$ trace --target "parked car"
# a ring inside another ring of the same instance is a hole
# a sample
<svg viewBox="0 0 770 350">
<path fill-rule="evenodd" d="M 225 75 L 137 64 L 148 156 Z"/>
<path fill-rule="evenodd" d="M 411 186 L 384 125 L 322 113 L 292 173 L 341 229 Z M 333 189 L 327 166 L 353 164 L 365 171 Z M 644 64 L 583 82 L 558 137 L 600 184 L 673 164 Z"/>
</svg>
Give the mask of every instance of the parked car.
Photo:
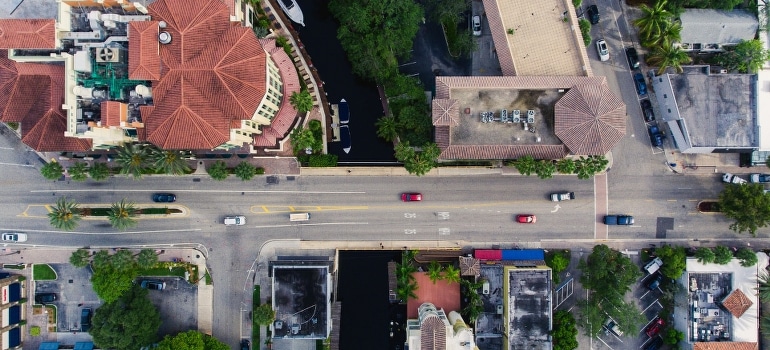
<svg viewBox="0 0 770 350">
<path fill-rule="evenodd" d="M 626 54 L 629 64 L 630 68 L 633 70 L 638 69 L 640 66 L 639 58 L 638 57 L 637 51 L 633 47 L 631 48 L 627 48 L 626 50 Z"/>
<path fill-rule="evenodd" d="M 647 263 L 644 267 L 644 270 L 648 272 L 647 273 L 651 275 L 658 271 L 663 264 L 663 262 L 658 256 L 651 261 Z"/>
<path fill-rule="evenodd" d="M 751 174 L 749 178 L 750 182 L 755 183 L 770 183 L 770 174 L 762 174 L 754 173 L 756 174 Z"/>
<path fill-rule="evenodd" d="M 7 233 L 3 233 L 2 236 L 2 241 L 11 242 L 26 242 L 28 238 L 26 233 L 13 232 L 9 232 Z"/>
<path fill-rule="evenodd" d="M 246 221 L 245 216 L 229 216 L 224 218 L 223 223 L 227 226 L 237 225 L 238 226 L 245 225 Z"/>
<path fill-rule="evenodd" d="M 662 146 L 662 144 L 663 136 L 661 132 L 657 125 L 652 125 L 650 126 L 649 127 L 649 133 L 652 145 L 656 147 L 658 147 Z"/>
<path fill-rule="evenodd" d="M 655 290 L 659 288 L 661 281 L 662 283 L 662 275 L 658 274 L 653 278 L 646 284 L 647 288 L 651 290 Z"/>
<path fill-rule="evenodd" d="M 641 107 L 642 109 L 645 122 L 651 122 L 655 120 L 655 117 L 651 102 L 647 99 L 645 99 L 641 101 Z"/>
<path fill-rule="evenodd" d="M 607 45 L 605 40 L 604 39 L 600 39 L 596 41 L 596 43 L 597 51 L 601 62 L 602 61 L 608 61 L 610 57 Z"/>
<path fill-rule="evenodd" d="M 91 326 L 91 321 L 92 309 L 88 308 L 84 308 L 81 312 L 81 332 L 88 332 Z"/>
<path fill-rule="evenodd" d="M 657 337 L 648 343 L 644 349 L 645 350 L 657 350 L 661 348 L 664 342 L 662 338 L 660 337 Z"/>
<path fill-rule="evenodd" d="M 472 27 L 473 35 L 476 36 L 481 36 L 482 34 L 482 30 L 481 17 L 478 15 L 476 15 L 472 17 Z"/>
<path fill-rule="evenodd" d="M 166 286 L 166 283 L 162 281 L 156 280 L 142 280 L 140 284 L 141 288 L 152 290 L 164 290 Z"/>
<path fill-rule="evenodd" d="M 520 214 L 516 216 L 516 218 L 517 222 L 522 223 L 528 224 L 532 224 L 536 223 L 536 216 L 531 214 Z"/>
<path fill-rule="evenodd" d="M 598 24 L 600 19 L 600 17 L 598 9 L 596 5 L 592 5 L 587 8 L 587 9 L 586 13 L 589 20 L 592 25 Z"/>
<path fill-rule="evenodd" d="M 634 81 L 636 89 L 638 94 L 643 96 L 647 94 L 647 88 L 645 80 L 644 75 L 640 73 L 635 73 L 633 79 L 634 77 Z"/>
<path fill-rule="evenodd" d="M 747 182 L 746 180 L 730 173 L 724 173 L 722 177 L 722 181 L 726 183 L 739 184 L 746 184 Z"/>
<path fill-rule="evenodd" d="M 152 200 L 155 202 L 171 203 L 176 201 L 176 197 L 174 194 L 168 193 L 157 193 L 152 195 Z"/>
<path fill-rule="evenodd" d="M 663 328 L 665 324 L 665 322 L 662 318 L 658 317 L 646 328 L 645 333 L 651 338 L 657 336 Z"/>
<path fill-rule="evenodd" d="M 242 339 L 240 344 L 241 348 L 241 350 L 250 350 L 250 341 L 246 339 Z"/>
<path fill-rule="evenodd" d="M 632 216 L 626 215 L 606 215 L 604 218 L 604 224 L 607 225 L 633 225 L 634 223 L 634 219 Z"/>
<path fill-rule="evenodd" d="M 39 294 L 35 294 L 35 302 L 40 304 L 44 304 L 51 303 L 57 300 L 58 299 L 56 294 L 54 293 L 37 293 Z"/>
<path fill-rule="evenodd" d="M 551 201 L 557 202 L 575 199 L 575 195 L 574 192 L 562 192 L 558 193 L 553 193 L 550 195 Z"/>
<path fill-rule="evenodd" d="M 607 331 L 611 332 L 617 336 L 622 337 L 624 333 L 619 329 L 619 327 L 615 321 L 610 318 L 609 318 L 605 321 L 604 326 Z"/>
<path fill-rule="evenodd" d="M 422 201 L 423 197 L 421 193 L 402 193 L 401 195 L 401 199 L 403 202 Z"/>
</svg>

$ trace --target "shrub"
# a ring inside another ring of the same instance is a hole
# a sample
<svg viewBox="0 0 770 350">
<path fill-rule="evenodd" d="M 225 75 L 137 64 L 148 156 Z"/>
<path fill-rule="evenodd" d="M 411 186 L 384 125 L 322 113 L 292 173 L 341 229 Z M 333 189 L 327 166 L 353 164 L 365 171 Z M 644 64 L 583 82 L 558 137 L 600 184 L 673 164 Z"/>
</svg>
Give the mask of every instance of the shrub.
<svg viewBox="0 0 770 350">
<path fill-rule="evenodd" d="M 43 176 L 47 179 L 51 180 L 55 180 L 61 177 L 64 173 L 64 169 L 62 165 L 57 162 L 53 161 L 48 163 L 47 163 L 42 167 L 40 171 Z"/>
<path fill-rule="evenodd" d="M 219 160 L 207 169 L 208 174 L 214 179 L 220 181 L 225 180 L 229 176 L 229 172 L 226 163 L 223 161 Z"/>
<path fill-rule="evenodd" d="M 337 166 L 337 162 L 338 158 L 336 155 L 328 154 L 313 154 L 309 156 L 309 167 L 333 167 Z"/>
<path fill-rule="evenodd" d="M 581 19 L 578 21 L 584 43 L 585 46 L 589 46 L 591 44 L 592 40 L 590 33 L 591 25 L 589 21 L 585 19 Z"/>
</svg>

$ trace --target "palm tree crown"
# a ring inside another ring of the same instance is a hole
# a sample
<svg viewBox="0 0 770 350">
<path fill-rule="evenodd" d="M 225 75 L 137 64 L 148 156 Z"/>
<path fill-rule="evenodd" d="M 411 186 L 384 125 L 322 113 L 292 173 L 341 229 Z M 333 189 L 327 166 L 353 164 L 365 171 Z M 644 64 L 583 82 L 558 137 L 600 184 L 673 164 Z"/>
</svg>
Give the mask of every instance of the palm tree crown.
<svg viewBox="0 0 770 350">
<path fill-rule="evenodd" d="M 659 67 L 656 74 L 660 75 L 664 73 L 668 67 L 674 68 L 678 74 L 683 71 L 682 64 L 691 62 L 692 60 L 687 54 L 678 47 L 668 46 L 663 46 L 657 48 L 651 52 L 647 59 L 648 64 Z"/>
<path fill-rule="evenodd" d="M 640 5 L 639 9 L 642 11 L 642 16 L 633 22 L 640 30 L 640 35 L 644 41 L 654 37 L 658 37 L 672 17 L 672 13 L 665 9 L 667 1 L 665 0 L 659 0 L 652 8 L 644 4 Z"/>
<path fill-rule="evenodd" d="M 120 201 L 120 202 L 112 204 L 109 214 L 109 219 L 113 227 L 122 230 L 135 226 L 137 223 L 136 217 L 138 213 L 137 209 L 135 207 L 133 202 L 127 202 L 125 198 Z"/>
<path fill-rule="evenodd" d="M 118 148 L 116 162 L 122 167 L 120 172 L 123 174 L 128 174 L 137 179 L 141 178 L 142 174 L 146 165 L 147 157 L 147 150 L 142 144 L 129 144 L 122 147 Z"/>
<path fill-rule="evenodd" d="M 182 153 L 180 151 L 170 150 L 163 150 L 156 148 L 152 148 L 150 151 L 150 157 L 153 163 L 153 167 L 158 171 L 162 171 L 167 174 L 180 175 L 184 174 L 190 170 L 186 160 L 182 157 Z"/>
<path fill-rule="evenodd" d="M 67 200 L 66 197 L 62 197 L 57 200 L 56 205 L 48 215 L 50 223 L 55 228 L 71 231 L 76 228 L 80 219 L 81 219 L 80 212 L 78 205 L 74 200 Z"/>
</svg>

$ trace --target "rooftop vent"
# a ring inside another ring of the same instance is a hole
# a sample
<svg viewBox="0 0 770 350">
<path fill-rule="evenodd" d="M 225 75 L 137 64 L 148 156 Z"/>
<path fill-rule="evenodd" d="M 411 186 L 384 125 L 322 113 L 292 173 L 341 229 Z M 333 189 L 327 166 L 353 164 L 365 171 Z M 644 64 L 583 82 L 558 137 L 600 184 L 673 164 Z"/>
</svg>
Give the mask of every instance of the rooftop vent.
<svg viewBox="0 0 770 350">
<path fill-rule="evenodd" d="M 170 44 L 172 40 L 171 34 L 167 32 L 163 31 L 164 32 L 160 32 L 158 36 L 158 39 L 161 44 Z"/>
<path fill-rule="evenodd" d="M 96 62 L 119 62 L 120 60 L 119 53 L 119 49 L 109 48 L 98 48 L 96 56 Z"/>
<path fill-rule="evenodd" d="M 158 24 L 159 28 L 165 28 L 167 27 L 167 23 L 164 21 L 160 21 Z"/>
</svg>

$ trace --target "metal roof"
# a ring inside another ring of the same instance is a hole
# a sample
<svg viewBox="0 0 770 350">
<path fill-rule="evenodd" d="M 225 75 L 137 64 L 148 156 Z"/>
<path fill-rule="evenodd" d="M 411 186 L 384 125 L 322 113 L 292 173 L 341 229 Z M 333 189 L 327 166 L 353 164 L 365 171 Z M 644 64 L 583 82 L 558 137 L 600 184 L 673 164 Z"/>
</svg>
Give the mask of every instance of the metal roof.
<svg viewBox="0 0 770 350">
<path fill-rule="evenodd" d="M 755 15 L 743 10 L 734 10 L 730 11 L 722 10 L 700 9 L 687 9 L 680 16 L 680 20 L 682 25 L 681 38 L 681 43 L 725 44 L 736 44 L 742 40 L 752 40 L 756 36 L 758 28 L 758 21 Z"/>
</svg>

